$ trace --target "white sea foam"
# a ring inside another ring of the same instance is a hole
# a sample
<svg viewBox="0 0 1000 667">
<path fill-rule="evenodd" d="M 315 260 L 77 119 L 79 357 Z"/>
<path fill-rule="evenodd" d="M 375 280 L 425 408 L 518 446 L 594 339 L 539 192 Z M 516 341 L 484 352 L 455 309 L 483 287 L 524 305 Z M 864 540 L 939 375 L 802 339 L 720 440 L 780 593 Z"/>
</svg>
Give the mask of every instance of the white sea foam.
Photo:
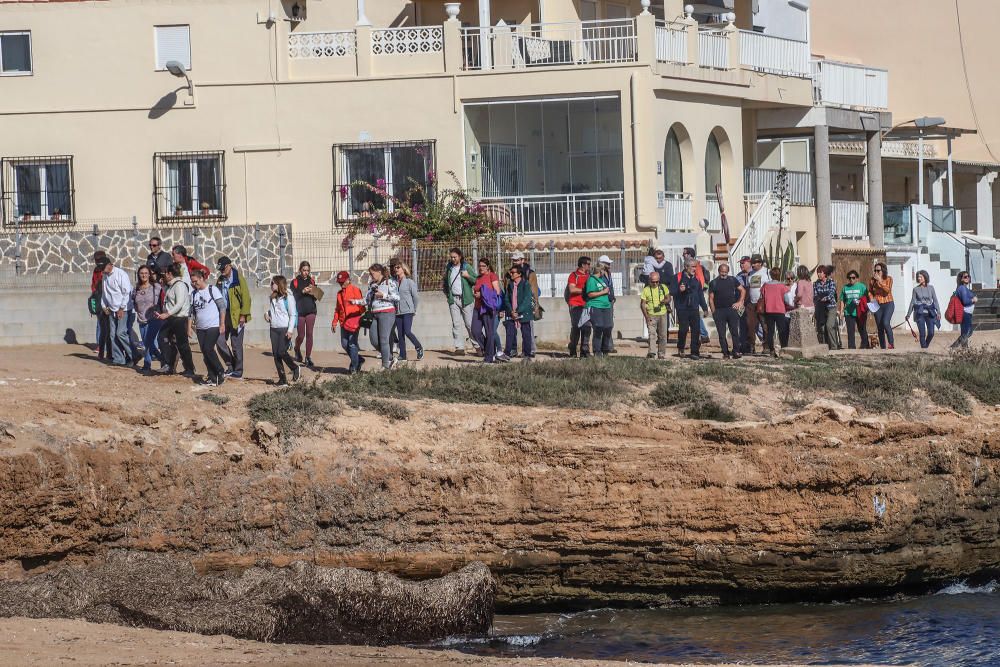
<svg viewBox="0 0 1000 667">
<path fill-rule="evenodd" d="M 533 646 L 538 644 L 543 640 L 543 635 L 489 635 L 491 636 L 475 637 L 457 636 L 449 637 L 434 643 L 433 646 L 444 648 L 459 645 L 484 644 L 496 642 L 505 643 L 513 646 L 520 647 Z"/>
<path fill-rule="evenodd" d="M 1000 585 L 996 581 L 992 581 L 980 586 L 969 586 L 964 580 L 950 585 L 939 591 L 937 595 L 986 594 L 991 594 L 1000 590 Z"/>
</svg>

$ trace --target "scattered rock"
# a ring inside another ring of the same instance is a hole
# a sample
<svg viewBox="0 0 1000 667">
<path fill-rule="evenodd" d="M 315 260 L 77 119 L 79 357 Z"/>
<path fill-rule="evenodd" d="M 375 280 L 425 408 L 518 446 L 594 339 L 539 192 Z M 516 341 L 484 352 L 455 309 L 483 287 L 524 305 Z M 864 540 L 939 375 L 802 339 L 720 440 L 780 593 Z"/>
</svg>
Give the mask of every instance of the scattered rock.
<svg viewBox="0 0 1000 667">
<path fill-rule="evenodd" d="M 245 455 L 245 450 L 239 444 L 232 442 L 227 442 L 223 444 L 223 451 L 232 461 L 237 462 L 243 459 Z"/>
<path fill-rule="evenodd" d="M 264 453 L 270 455 L 280 455 L 283 450 L 279 441 L 280 432 L 277 426 L 270 422 L 263 421 L 257 423 L 254 429 L 252 436 L 253 441 L 257 444 Z"/>
<path fill-rule="evenodd" d="M 193 443 L 189 451 L 192 454 L 198 455 L 217 452 L 219 449 L 219 443 L 212 441 L 208 441 L 198 440 Z"/>
<path fill-rule="evenodd" d="M 853 407 L 828 399 L 819 399 L 810 403 L 807 407 L 807 411 L 812 411 L 821 413 L 841 423 L 849 423 L 857 417 L 857 409 Z"/>
</svg>

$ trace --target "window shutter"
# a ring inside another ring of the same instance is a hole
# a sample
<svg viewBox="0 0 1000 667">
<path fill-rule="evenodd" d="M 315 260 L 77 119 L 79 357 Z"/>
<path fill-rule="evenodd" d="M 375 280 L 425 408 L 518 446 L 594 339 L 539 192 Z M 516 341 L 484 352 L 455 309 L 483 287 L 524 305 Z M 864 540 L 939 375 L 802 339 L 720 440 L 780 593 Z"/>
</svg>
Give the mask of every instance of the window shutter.
<svg viewBox="0 0 1000 667">
<path fill-rule="evenodd" d="M 165 70 L 167 61 L 176 60 L 183 64 L 185 70 L 191 70 L 190 28 L 187 24 L 178 26 L 155 26 L 156 70 Z"/>
</svg>

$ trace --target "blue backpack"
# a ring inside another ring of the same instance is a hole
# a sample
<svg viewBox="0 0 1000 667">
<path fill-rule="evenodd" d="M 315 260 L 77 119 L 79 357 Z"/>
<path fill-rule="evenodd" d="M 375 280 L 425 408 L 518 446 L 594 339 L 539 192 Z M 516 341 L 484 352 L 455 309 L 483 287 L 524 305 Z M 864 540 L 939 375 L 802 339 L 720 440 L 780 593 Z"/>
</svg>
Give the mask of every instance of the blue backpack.
<svg viewBox="0 0 1000 667">
<path fill-rule="evenodd" d="M 481 290 L 481 299 L 483 308 L 487 309 L 494 312 L 501 310 L 503 302 L 502 296 L 495 291 L 490 284 L 484 284 Z"/>
</svg>

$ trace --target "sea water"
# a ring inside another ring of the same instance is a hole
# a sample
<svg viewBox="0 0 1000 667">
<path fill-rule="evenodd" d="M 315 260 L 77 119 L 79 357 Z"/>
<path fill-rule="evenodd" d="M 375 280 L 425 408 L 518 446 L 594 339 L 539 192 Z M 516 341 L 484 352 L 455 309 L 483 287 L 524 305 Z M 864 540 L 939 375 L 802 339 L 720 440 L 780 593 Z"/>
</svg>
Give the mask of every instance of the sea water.
<svg viewBox="0 0 1000 667">
<path fill-rule="evenodd" d="M 693 609 L 601 610 L 564 614 L 499 615 L 493 631 L 488 637 L 453 638 L 437 646 L 483 655 L 511 657 L 553 657 L 642 661 L 649 662 L 838 664 L 1000 666 L 1000 586 L 994 582 L 978 588 L 956 583 L 932 595 L 850 603 L 760 605 Z"/>
</svg>

